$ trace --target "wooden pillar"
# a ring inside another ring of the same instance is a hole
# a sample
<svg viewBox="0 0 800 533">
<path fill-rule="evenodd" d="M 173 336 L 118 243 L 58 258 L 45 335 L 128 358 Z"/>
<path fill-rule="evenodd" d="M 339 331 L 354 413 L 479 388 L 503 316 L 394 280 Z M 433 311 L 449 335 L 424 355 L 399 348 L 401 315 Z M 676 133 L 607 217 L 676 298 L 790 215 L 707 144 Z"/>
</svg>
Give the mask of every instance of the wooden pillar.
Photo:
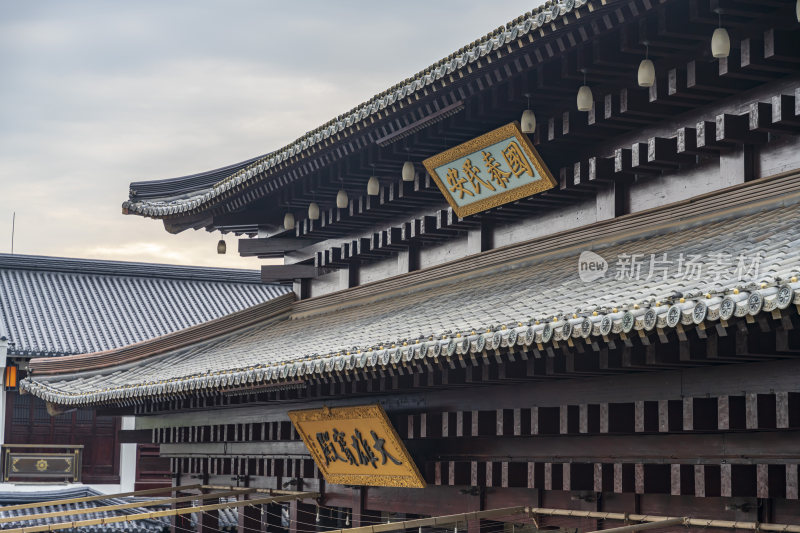
<svg viewBox="0 0 800 533">
<path fill-rule="evenodd" d="M 205 511 L 201 513 L 198 519 L 198 533 L 218 533 L 219 527 L 219 517 L 218 510 L 214 510 L 212 511 Z M 213 500 L 205 500 L 204 504 L 218 503 Z"/>
<path fill-rule="evenodd" d="M 279 504 L 268 504 L 262 507 L 262 523 L 263 531 L 266 531 L 270 533 L 282 533 L 287 531 L 282 522 L 282 518 L 283 506 Z"/>
<path fill-rule="evenodd" d="M 172 533 L 188 533 L 194 531 L 189 514 L 183 514 L 179 515 L 172 516 L 170 531 Z M 183 503 L 173 504 L 172 507 L 174 509 L 190 507 L 192 502 L 185 502 Z"/>
<path fill-rule="evenodd" d="M 170 521 L 170 533 L 187 533 L 193 531 L 189 514 L 184 514 L 180 515 L 174 515 Z M 177 464 L 173 463 L 174 468 L 173 471 L 177 473 L 177 477 L 174 477 L 172 483 L 173 487 L 179 485 L 181 480 L 180 471 Z M 185 502 L 181 503 L 173 503 L 171 507 L 175 509 L 191 506 L 191 502 Z M 177 497 L 184 494 L 173 493 L 172 496 Z"/>
<path fill-rule="evenodd" d="M 360 527 L 367 524 L 362 523 L 362 518 L 365 509 L 366 489 L 362 487 L 353 489 L 353 500 L 351 518 L 351 527 Z"/>
<path fill-rule="evenodd" d="M 260 506 L 247 505 L 243 507 L 239 507 L 237 512 L 238 518 L 238 531 L 247 532 L 256 532 L 263 531 L 262 518 L 262 507 Z M 242 499 L 250 499 L 246 496 L 242 496 Z"/>
<path fill-rule="evenodd" d="M 335 509 L 326 507 L 319 509 L 319 514 L 320 520 L 317 525 L 318 529 L 321 531 L 326 531 L 339 528 L 344 526 L 339 526 L 338 513 Z"/>
<path fill-rule="evenodd" d="M 304 503 L 300 501 L 296 500 L 291 502 L 289 514 L 289 533 L 305 533 L 316 532 L 316 506 Z"/>
</svg>

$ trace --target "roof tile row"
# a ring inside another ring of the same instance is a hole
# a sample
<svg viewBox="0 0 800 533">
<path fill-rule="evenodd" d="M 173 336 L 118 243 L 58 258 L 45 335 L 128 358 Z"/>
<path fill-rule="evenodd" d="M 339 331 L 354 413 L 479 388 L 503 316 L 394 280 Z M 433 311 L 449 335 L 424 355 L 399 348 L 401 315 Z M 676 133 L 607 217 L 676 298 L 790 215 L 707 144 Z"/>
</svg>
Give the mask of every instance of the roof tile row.
<svg viewBox="0 0 800 533">
<path fill-rule="evenodd" d="M 272 320 L 179 350 L 145 360 L 135 366 L 86 375 L 37 376 L 22 382 L 22 387 L 47 401 L 70 405 L 139 401 L 144 399 L 247 386 L 273 386 L 289 380 L 372 367 L 402 364 L 413 359 L 474 357 L 491 350 L 517 345 L 541 349 L 576 339 L 628 334 L 632 331 L 675 328 L 783 309 L 800 302 L 797 277 L 800 270 L 800 206 L 789 205 L 764 211 L 676 225 L 655 236 L 630 240 L 597 250 L 610 266 L 604 276 L 582 282 L 578 272 L 579 254 L 575 250 L 556 257 L 546 254 L 529 257 L 524 261 L 442 280 L 392 298 L 370 300 L 346 308 L 294 316 L 287 320 Z"/>
</svg>

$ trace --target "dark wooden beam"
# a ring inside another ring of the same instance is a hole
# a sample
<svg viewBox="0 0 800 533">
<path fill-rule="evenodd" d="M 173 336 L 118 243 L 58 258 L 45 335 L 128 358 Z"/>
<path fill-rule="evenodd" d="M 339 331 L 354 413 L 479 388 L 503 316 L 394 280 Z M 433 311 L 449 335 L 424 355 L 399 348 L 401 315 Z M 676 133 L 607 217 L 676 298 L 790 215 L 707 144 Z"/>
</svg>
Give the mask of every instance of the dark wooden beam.
<svg viewBox="0 0 800 533">
<path fill-rule="evenodd" d="M 269 283 L 288 280 L 313 278 L 329 272 L 329 270 L 316 267 L 312 265 L 296 264 L 291 265 L 262 265 L 261 270 L 261 278 L 263 283 Z"/>
<path fill-rule="evenodd" d="M 512 461 L 610 463 L 637 463 L 660 462 L 666 457 L 674 463 L 689 462 L 696 464 L 719 464 L 723 461 L 736 464 L 781 464 L 796 459 L 798 433 L 793 431 L 775 431 L 752 433 L 704 433 L 601 435 L 580 435 L 560 436 L 554 435 L 490 437 L 472 436 L 468 438 L 421 438 L 406 441 L 406 446 L 416 459 L 466 461 L 507 460 Z"/>
<path fill-rule="evenodd" d="M 298 250 L 314 244 L 319 241 L 304 239 L 282 238 L 275 237 L 271 238 L 252 238 L 239 239 L 238 244 L 238 252 L 241 256 L 246 257 L 254 256 L 261 257 L 282 257 L 287 252 Z"/>
</svg>

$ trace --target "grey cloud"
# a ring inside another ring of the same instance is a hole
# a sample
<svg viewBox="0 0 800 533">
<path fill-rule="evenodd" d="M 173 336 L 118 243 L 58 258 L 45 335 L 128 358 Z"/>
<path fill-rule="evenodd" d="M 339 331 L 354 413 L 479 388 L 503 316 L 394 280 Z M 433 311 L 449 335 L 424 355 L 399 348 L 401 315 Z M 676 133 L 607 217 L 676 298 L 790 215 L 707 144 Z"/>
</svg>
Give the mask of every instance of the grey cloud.
<svg viewBox="0 0 800 533">
<path fill-rule="evenodd" d="M 537 2 L 469 3 L 451 1 L 390 3 L 364 2 L 161 1 L 149 0 L 133 2 L 79 1 L 0 2 L 0 250 L 7 251 L 12 209 L 18 211 L 17 252 L 255 267 L 231 254 L 221 257 L 213 252 L 218 235 L 189 232 L 176 237 L 167 234 L 159 222 L 119 214 L 129 181 L 170 177 L 214 168 L 275 149 L 390 86 L 532 7 Z"/>
</svg>

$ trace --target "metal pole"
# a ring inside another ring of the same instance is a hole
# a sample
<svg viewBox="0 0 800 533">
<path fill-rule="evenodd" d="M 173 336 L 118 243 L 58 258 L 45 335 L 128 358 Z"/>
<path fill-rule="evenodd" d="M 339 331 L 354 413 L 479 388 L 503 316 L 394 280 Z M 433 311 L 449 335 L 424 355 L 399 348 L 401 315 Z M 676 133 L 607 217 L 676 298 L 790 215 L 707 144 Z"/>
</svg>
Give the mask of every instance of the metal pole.
<svg viewBox="0 0 800 533">
<path fill-rule="evenodd" d="M 687 519 L 684 518 L 675 518 L 666 520 L 651 522 L 644 524 L 636 524 L 624 526 L 616 528 L 607 529 L 600 531 L 595 531 L 590 533 L 623 533 L 636 532 L 651 529 L 655 529 L 675 525 L 683 525 Z"/>
<path fill-rule="evenodd" d="M 608 520 L 628 520 L 642 522 L 657 522 L 679 518 L 679 517 L 648 515 L 606 512 L 545 508 L 527 508 L 532 515 L 573 517 L 578 518 L 590 518 Z M 734 529 L 743 529 L 755 531 L 770 531 L 790 533 L 800 533 L 800 525 L 764 523 L 692 518 L 681 518 L 686 526 L 692 526 Z"/>
<path fill-rule="evenodd" d="M 417 529 L 423 527 L 429 527 L 440 528 L 444 526 L 451 526 L 454 524 L 463 523 L 473 520 L 495 518 L 508 518 L 525 512 L 525 508 L 521 507 L 510 507 L 497 509 L 480 511 L 476 511 L 451 515 L 440 516 L 389 523 L 371 525 L 345 529 L 332 530 L 325 533 L 386 533 L 411 529 Z"/>
<path fill-rule="evenodd" d="M 319 497 L 319 493 L 313 493 L 309 492 L 292 495 L 250 500 L 239 500 L 232 502 L 214 504 L 133 514 L 112 516 L 92 519 L 54 523 L 41 526 L 32 526 L 8 529 L 6 533 L 31 533 L 41 531 L 52 531 L 123 522 L 130 522 L 177 515 L 206 512 L 228 508 L 236 508 L 248 505 L 258 505 L 302 499 L 315 499 Z"/>
<path fill-rule="evenodd" d="M 15 212 L 13 212 L 12 215 L 12 223 L 11 244 L 11 253 L 13 256 L 14 252 L 14 246 L 15 226 Z"/>
</svg>

